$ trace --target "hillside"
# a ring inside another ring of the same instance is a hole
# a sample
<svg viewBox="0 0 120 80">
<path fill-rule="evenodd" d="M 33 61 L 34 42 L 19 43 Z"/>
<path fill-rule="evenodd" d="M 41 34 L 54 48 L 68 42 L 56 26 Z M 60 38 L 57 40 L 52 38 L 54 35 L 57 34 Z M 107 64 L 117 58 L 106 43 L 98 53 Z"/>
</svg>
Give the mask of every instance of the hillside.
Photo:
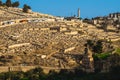
<svg viewBox="0 0 120 80">
<path fill-rule="evenodd" d="M 83 21 L 66 21 L 62 20 L 60 21 L 56 21 L 56 17 L 39 13 L 33 12 L 27 13 L 23 13 L 21 9 L 15 8 L 6 8 L 0 7 L 0 20 L 1 24 L 0 29 L 0 65 L 3 66 L 35 66 L 54 67 L 67 69 L 68 68 L 73 68 L 79 65 L 82 68 L 89 69 L 93 70 L 93 64 L 92 66 L 93 60 L 92 53 L 90 50 L 88 55 L 84 55 L 84 49 L 87 47 L 83 46 L 86 44 L 87 40 L 96 40 L 94 41 L 100 40 L 104 40 L 109 41 L 109 39 L 112 43 L 113 49 L 118 48 L 120 47 L 120 34 L 115 32 L 106 32 L 102 29 L 99 29 L 94 25 L 82 22 Z M 105 51 L 109 50 L 108 43 L 103 42 L 104 44 L 103 51 Z M 85 67 L 83 66 L 87 66 L 87 64 L 88 63 L 84 63 L 84 61 L 89 63 L 91 64 L 88 64 L 89 67 Z"/>
<path fill-rule="evenodd" d="M 53 16 L 49 15 L 35 12 L 30 11 L 29 13 L 24 13 L 21 8 L 5 7 L 0 7 L 0 21 L 3 21 L 15 19 L 29 18 L 42 18 L 40 17 L 47 18 L 56 18 Z"/>
</svg>

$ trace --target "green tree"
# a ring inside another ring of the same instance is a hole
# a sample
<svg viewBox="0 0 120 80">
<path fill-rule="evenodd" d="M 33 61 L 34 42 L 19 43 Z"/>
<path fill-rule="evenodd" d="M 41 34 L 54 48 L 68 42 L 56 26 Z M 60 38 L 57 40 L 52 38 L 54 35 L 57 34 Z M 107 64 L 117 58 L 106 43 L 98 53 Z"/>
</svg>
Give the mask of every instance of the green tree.
<svg viewBox="0 0 120 80">
<path fill-rule="evenodd" d="M 11 0 L 7 0 L 6 2 L 6 6 L 9 7 L 13 6 L 12 5 Z"/>
<path fill-rule="evenodd" d="M 4 5 L 3 4 L 1 0 L 0 1 L 0 6 Z"/>
<path fill-rule="evenodd" d="M 85 46 L 90 48 L 92 51 L 93 46 L 95 45 L 94 40 L 87 40 L 87 44 L 86 42 Z"/>
<path fill-rule="evenodd" d="M 32 8 L 26 4 L 24 4 L 23 8 L 23 12 L 28 13 L 28 10 Z"/>
<path fill-rule="evenodd" d="M 96 53 L 102 53 L 102 51 L 103 45 L 101 40 L 99 40 L 95 43 L 97 44 L 93 47 L 93 51 Z"/>
<path fill-rule="evenodd" d="M 29 6 L 26 7 L 29 9 L 31 9 L 31 7 Z"/>
<path fill-rule="evenodd" d="M 17 1 L 13 3 L 12 6 L 13 7 L 19 7 L 20 4 L 19 1 Z"/>
</svg>

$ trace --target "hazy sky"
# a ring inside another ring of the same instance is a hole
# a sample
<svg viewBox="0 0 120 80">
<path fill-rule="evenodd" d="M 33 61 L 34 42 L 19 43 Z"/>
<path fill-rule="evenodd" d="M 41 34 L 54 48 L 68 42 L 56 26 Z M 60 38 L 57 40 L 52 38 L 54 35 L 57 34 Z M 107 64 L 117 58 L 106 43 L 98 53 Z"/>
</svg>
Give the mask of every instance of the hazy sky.
<svg viewBox="0 0 120 80">
<path fill-rule="evenodd" d="M 21 4 L 20 8 L 21 7 L 22 7 L 24 3 L 25 5 L 25 3 L 31 6 L 33 11 L 41 12 L 42 13 L 51 14 L 57 16 L 70 16 L 76 14 L 77 14 L 77 9 L 80 8 L 81 12 L 81 17 L 84 18 L 86 17 L 89 18 L 97 16 L 103 16 L 108 14 L 112 12 L 120 12 L 120 0 L 19 0 Z M 14 1 L 18 1 L 16 0 L 11 0 Z M 5 1 L 7 0 L 3 0 L 1 1 Z"/>
</svg>

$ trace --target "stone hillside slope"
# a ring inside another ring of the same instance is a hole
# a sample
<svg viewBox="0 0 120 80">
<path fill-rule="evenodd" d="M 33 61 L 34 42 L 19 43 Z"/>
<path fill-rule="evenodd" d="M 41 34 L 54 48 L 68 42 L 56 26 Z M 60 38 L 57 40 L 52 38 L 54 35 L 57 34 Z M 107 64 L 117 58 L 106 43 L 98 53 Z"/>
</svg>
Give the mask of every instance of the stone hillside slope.
<svg viewBox="0 0 120 80">
<path fill-rule="evenodd" d="M 53 67 L 68 68 L 72 68 L 81 65 L 82 68 L 89 66 L 90 69 L 91 67 L 87 63 L 91 62 L 92 64 L 93 59 L 91 54 L 83 56 L 85 47 L 84 45 L 88 39 L 96 40 L 99 39 L 111 39 L 111 41 L 115 41 L 119 40 L 120 36 L 120 34 L 113 32 L 105 32 L 101 29 L 97 29 L 95 26 L 88 24 L 84 23 L 81 21 L 46 21 L 48 20 L 55 17 L 47 15 L 39 14 L 33 12 L 28 14 L 24 13 L 21 12 L 21 10 L 14 8 L 16 9 L 11 8 L 3 9 L 0 8 L 0 16 L 1 21 L 7 21 L 11 19 L 16 19 L 33 18 L 32 20 L 24 20 L 20 21 L 17 23 L 13 23 L 10 25 L 3 24 L 0 28 L 0 65 L 3 66 L 38 66 Z M 34 18 L 38 18 L 36 19 L 34 21 Z M 42 19 L 45 18 L 45 20 Z M 38 15 L 33 15 L 36 14 Z"/>
<path fill-rule="evenodd" d="M 21 8 L 17 8 L 9 7 L 10 8 L 6 7 L 0 7 L 0 21 L 3 21 L 15 19 L 28 18 L 42 18 L 40 17 L 47 18 L 56 18 L 53 16 L 49 15 L 35 12 L 30 11 L 32 12 L 26 13 L 22 12 L 22 9 Z"/>
</svg>

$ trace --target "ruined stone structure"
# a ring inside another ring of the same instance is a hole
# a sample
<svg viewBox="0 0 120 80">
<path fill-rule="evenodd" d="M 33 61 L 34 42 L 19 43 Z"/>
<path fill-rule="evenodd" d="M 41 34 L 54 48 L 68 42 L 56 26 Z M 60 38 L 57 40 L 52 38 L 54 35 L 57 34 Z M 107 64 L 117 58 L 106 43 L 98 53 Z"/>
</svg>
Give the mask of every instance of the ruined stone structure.
<svg viewBox="0 0 120 80">
<path fill-rule="evenodd" d="M 82 62 L 83 70 L 87 72 L 94 72 L 94 61 L 92 56 L 92 52 L 87 48 L 85 48 L 85 54 L 83 56 Z"/>
</svg>

